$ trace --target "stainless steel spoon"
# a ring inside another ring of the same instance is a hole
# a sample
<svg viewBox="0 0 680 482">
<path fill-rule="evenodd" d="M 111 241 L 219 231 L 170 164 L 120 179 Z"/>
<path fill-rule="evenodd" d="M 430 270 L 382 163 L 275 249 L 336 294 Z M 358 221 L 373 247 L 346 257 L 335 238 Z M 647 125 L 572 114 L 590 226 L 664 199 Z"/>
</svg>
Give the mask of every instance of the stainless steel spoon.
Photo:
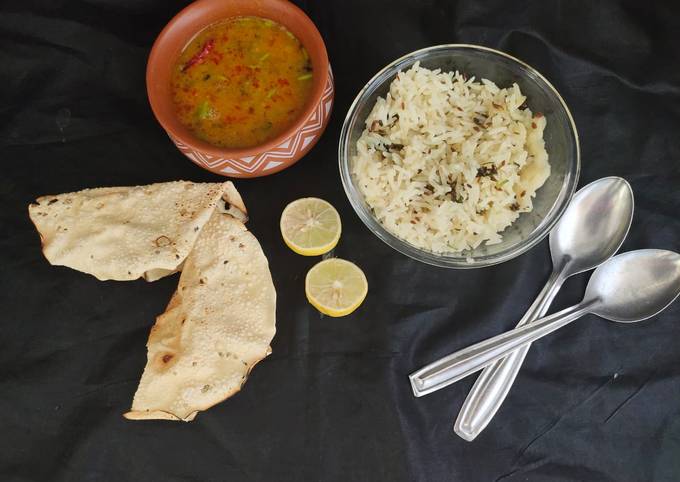
<svg viewBox="0 0 680 482">
<path fill-rule="evenodd" d="M 592 269 L 613 255 L 619 248 L 628 231 L 632 217 L 633 207 L 633 197 L 631 188 L 624 179 L 616 177 L 607 177 L 591 183 L 578 191 L 558 224 L 550 234 L 550 243 L 553 262 L 553 271 L 545 287 L 518 326 L 521 326 L 543 316 L 564 281 L 571 275 Z M 413 385 L 414 394 L 418 397 L 430 392 L 422 393 Z M 510 379 L 506 392 L 512 382 Z M 429 365 L 437 364 L 442 359 Z M 506 364 L 504 371 L 510 367 Z"/>
<path fill-rule="evenodd" d="M 544 287 L 517 326 L 520 327 L 544 316 L 564 281 L 571 276 L 595 268 L 615 254 L 626 238 L 633 216 L 634 202 L 632 189 L 626 181 L 619 177 L 606 177 L 588 184 L 576 193 L 556 227 L 551 231 L 549 239 L 553 270 Z M 454 431 L 465 440 L 470 441 L 477 437 L 489 423 L 506 397 L 519 371 L 530 346 L 525 345 L 504 358 L 495 362 L 483 370 L 466 399 L 454 425 Z"/>
<path fill-rule="evenodd" d="M 651 317 L 662 311 L 680 295 L 680 255 L 672 251 L 648 249 L 633 251 L 615 256 L 597 268 L 589 280 L 583 300 L 578 304 L 524 326 L 496 336 L 461 350 L 415 372 L 410 375 L 412 387 L 421 394 L 429 393 L 459 380 L 508 354 L 522 345 L 533 342 L 585 315 L 591 313 L 612 321 L 628 323 L 640 321 Z"/>
</svg>

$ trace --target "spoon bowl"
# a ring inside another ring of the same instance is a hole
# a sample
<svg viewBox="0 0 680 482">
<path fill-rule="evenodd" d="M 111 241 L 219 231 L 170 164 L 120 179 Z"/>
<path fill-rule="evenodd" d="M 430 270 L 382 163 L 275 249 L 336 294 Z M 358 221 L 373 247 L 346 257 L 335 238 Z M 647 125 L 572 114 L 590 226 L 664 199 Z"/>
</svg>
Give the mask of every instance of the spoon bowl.
<svg viewBox="0 0 680 482">
<path fill-rule="evenodd" d="M 583 303 L 590 301 L 594 303 L 590 312 L 611 321 L 629 323 L 645 320 L 657 314 L 673 302 L 680 294 L 680 255 L 671 251 L 649 249 L 629 252 L 616 256 L 596 270 L 589 281 Z"/>
<path fill-rule="evenodd" d="M 634 201 L 632 190 L 628 182 L 621 177 L 606 177 L 593 182 L 579 190 L 550 236 L 550 247 L 553 264 L 556 270 L 560 269 L 565 277 L 595 268 L 616 253 L 626 237 L 633 217 Z"/>
</svg>

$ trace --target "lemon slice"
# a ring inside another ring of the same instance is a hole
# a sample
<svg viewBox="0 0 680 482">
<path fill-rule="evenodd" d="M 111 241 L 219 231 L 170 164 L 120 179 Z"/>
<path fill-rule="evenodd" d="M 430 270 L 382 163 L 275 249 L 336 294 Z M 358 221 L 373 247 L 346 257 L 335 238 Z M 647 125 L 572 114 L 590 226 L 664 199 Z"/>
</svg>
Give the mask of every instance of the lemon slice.
<svg viewBox="0 0 680 482">
<path fill-rule="evenodd" d="M 284 241 L 288 247 L 298 254 L 306 256 L 316 256 L 321 255 L 333 249 L 338 243 L 341 232 L 341 223 L 339 214 L 331 204 L 321 199 L 315 198 L 302 198 L 288 204 L 281 215 L 280 228 Z"/>
<path fill-rule="evenodd" d="M 333 317 L 338 317 L 350 314 L 360 306 L 367 295 L 368 289 L 367 280 L 362 270 L 354 264 L 346 260 L 335 258 L 329 258 L 313 266 L 306 275 L 305 284 L 305 290 L 308 301 L 320 312 Z"/>
</svg>

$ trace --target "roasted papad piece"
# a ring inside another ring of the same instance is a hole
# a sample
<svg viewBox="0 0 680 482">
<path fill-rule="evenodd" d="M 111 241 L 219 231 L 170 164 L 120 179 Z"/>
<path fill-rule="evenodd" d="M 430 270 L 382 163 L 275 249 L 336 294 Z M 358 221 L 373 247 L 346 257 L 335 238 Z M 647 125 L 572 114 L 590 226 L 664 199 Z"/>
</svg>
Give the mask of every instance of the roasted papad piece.
<svg viewBox="0 0 680 482">
<path fill-rule="evenodd" d="M 124 415 L 129 419 L 159 419 L 191 421 L 199 411 L 205 410 L 238 392 L 255 364 L 271 353 L 270 343 L 275 333 L 276 294 L 266 258 L 257 240 L 240 221 L 231 215 L 216 211 L 203 228 L 184 264 L 178 287 L 165 312 L 158 317 L 147 342 L 148 354 L 147 363 L 133 401 L 131 410 Z"/>
<path fill-rule="evenodd" d="M 87 189 L 78 192 L 42 197 L 29 206 L 29 215 L 40 234 L 44 255 L 51 264 L 66 266 L 92 275 L 101 280 L 132 280 L 143 277 L 150 282 L 180 270 L 202 229 L 215 210 L 231 212 L 234 216 L 246 221 L 246 210 L 239 194 L 231 182 L 219 183 L 197 183 L 178 181 L 131 187 L 118 187 Z"/>
</svg>

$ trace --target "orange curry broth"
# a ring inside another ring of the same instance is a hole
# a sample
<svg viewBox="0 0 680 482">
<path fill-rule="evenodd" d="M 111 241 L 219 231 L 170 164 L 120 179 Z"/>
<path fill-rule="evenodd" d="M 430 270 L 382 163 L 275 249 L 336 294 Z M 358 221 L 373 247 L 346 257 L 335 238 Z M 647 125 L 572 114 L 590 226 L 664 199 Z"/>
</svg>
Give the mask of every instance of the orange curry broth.
<svg viewBox="0 0 680 482">
<path fill-rule="evenodd" d="M 244 148 L 261 144 L 277 136 L 294 122 L 304 109 L 312 88 L 312 67 L 307 52 L 295 36 L 282 26 L 272 21 L 257 17 L 236 17 L 211 25 L 197 35 L 184 50 L 174 68 L 171 81 L 173 97 L 180 121 L 200 138 L 216 146 L 231 148 Z"/>
</svg>

